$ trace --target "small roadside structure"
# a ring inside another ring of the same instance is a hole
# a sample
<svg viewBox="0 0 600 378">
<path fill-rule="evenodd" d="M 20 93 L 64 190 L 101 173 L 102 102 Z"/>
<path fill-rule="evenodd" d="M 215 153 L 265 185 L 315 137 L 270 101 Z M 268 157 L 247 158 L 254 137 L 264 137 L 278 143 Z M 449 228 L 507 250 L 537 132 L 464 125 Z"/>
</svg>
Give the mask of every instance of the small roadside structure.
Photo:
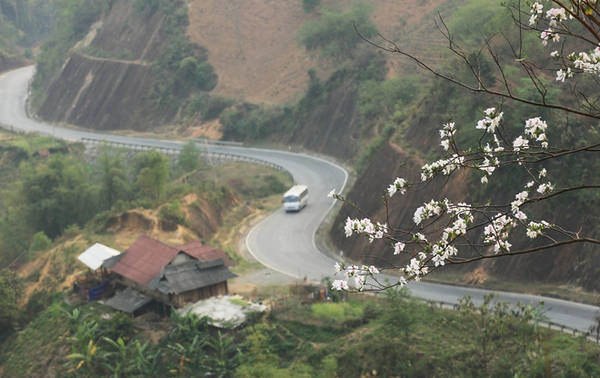
<svg viewBox="0 0 600 378">
<path fill-rule="evenodd" d="M 149 287 L 169 296 L 171 303 L 178 307 L 183 307 L 186 303 L 195 302 L 199 300 L 228 294 L 227 280 L 236 276 L 225 265 L 224 260 L 220 258 L 215 260 L 204 262 L 199 260 L 186 262 L 175 265 L 167 265 L 155 279 L 149 283 Z"/>
<path fill-rule="evenodd" d="M 99 299 L 106 294 L 106 290 L 111 280 L 103 266 L 104 262 L 122 254 L 117 250 L 99 243 L 96 243 L 90 247 L 78 256 L 78 260 L 88 267 L 86 274 L 80 276 L 73 284 L 73 292 L 77 293 L 91 300 Z"/>
<path fill-rule="evenodd" d="M 104 303 L 118 310 L 133 314 L 149 302 L 144 299 L 152 299 L 162 304 L 179 308 L 186 304 L 215 296 L 228 295 L 228 280 L 236 276 L 227 268 L 233 264 L 224 251 L 205 245 L 198 241 L 175 247 L 170 246 L 147 236 L 140 236 L 124 253 L 105 259 L 101 266 L 113 274 L 115 283 L 126 288 Z"/>
<path fill-rule="evenodd" d="M 78 256 L 78 260 L 85 264 L 90 269 L 94 271 L 101 267 L 105 260 L 115 256 L 120 255 L 121 252 L 117 250 L 104 245 L 99 243 L 96 243 L 93 245 Z"/>
<path fill-rule="evenodd" d="M 133 289 L 128 287 L 114 295 L 114 296 L 105 301 L 104 304 L 122 312 L 135 316 L 137 312 L 141 312 L 145 307 L 151 303 L 152 298 L 141 293 Z"/>
</svg>

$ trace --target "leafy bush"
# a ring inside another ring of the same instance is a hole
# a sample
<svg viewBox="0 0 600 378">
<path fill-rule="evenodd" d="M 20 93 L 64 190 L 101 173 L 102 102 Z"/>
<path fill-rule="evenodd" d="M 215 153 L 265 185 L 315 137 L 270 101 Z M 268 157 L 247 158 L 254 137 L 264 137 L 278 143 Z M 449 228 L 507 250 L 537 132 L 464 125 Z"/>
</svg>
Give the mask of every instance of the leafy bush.
<svg viewBox="0 0 600 378">
<path fill-rule="evenodd" d="M 362 117 L 366 120 L 372 120 L 381 117 L 389 117 L 394 114 L 396 110 L 400 110 L 405 106 L 412 102 L 418 89 L 417 83 L 419 79 L 416 76 L 391 79 L 381 82 L 373 80 L 361 81 L 359 89 L 359 110 Z"/>
<path fill-rule="evenodd" d="M 279 129 L 280 121 L 283 116 L 283 112 L 277 108 L 265 108 L 250 104 L 241 104 L 232 109 L 226 111 L 221 115 L 220 120 L 223 127 L 223 138 L 236 140 L 261 139 Z"/>
<path fill-rule="evenodd" d="M 33 252 L 41 251 L 49 249 L 52 245 L 52 241 L 43 231 L 39 231 L 33 235 L 29 250 Z"/>
<path fill-rule="evenodd" d="M 1 334 L 7 331 L 11 331 L 17 322 L 19 314 L 17 301 L 20 295 L 21 287 L 20 280 L 14 272 L 7 269 L 0 270 L 0 334 Z"/>
<path fill-rule="evenodd" d="M 362 304 L 347 302 L 339 302 L 337 303 L 329 302 L 323 303 L 316 303 L 311 306 L 311 311 L 313 316 L 318 319 L 324 320 L 333 324 L 340 324 L 348 320 L 362 319 L 364 306 Z"/>
<path fill-rule="evenodd" d="M 361 38 L 355 30 L 355 26 L 363 36 L 369 37 L 375 34 L 376 30 L 374 24 L 368 19 L 372 10 L 372 6 L 356 3 L 349 9 L 342 12 L 338 12 L 333 10 L 321 10 L 319 21 L 309 21 L 304 23 L 299 32 L 301 42 L 309 51 L 314 50 L 318 50 L 323 58 L 337 61 L 342 61 L 352 57 L 354 49 L 361 40 Z"/>
<path fill-rule="evenodd" d="M 199 62 L 197 58 L 192 56 L 187 56 L 180 61 L 178 71 L 178 79 L 179 85 L 182 85 L 207 91 L 212 90 L 216 85 L 217 81 L 217 77 L 212 66 L 205 61 Z"/>
<path fill-rule="evenodd" d="M 264 191 L 263 196 L 264 196 L 276 193 L 281 193 L 285 191 L 287 187 L 277 176 L 273 175 L 266 175 L 264 178 Z"/>
<path fill-rule="evenodd" d="M 185 224 L 185 214 L 182 209 L 181 205 L 179 201 L 174 201 L 160 208 L 160 216 L 162 220 L 173 222 L 179 224 Z"/>
<path fill-rule="evenodd" d="M 155 81 L 151 95 L 152 99 L 159 107 L 173 110 L 179 108 L 181 100 L 189 96 L 190 92 L 196 90 L 210 91 L 215 87 L 218 78 L 212 66 L 208 63 L 206 49 L 192 43 L 186 34 L 186 29 L 189 23 L 185 2 L 181 0 L 158 0 L 158 9 L 166 15 L 165 35 L 168 41 L 167 48 L 152 65 Z"/>
<path fill-rule="evenodd" d="M 201 152 L 197 145 L 192 141 L 187 141 L 183 146 L 178 156 L 177 162 L 177 166 L 184 172 L 189 172 L 199 168 L 201 161 L 200 163 Z"/>
<path fill-rule="evenodd" d="M 67 226 L 63 232 L 63 235 L 68 238 L 73 238 L 81 233 L 81 229 L 79 225 L 75 224 L 70 224 L 72 225 Z"/>
<path fill-rule="evenodd" d="M 193 95 L 187 108 L 190 115 L 194 115 L 200 113 L 203 120 L 207 121 L 215 119 L 219 117 L 223 111 L 234 103 L 234 100 L 219 96 L 214 96 L 204 92 L 200 92 Z"/>
<path fill-rule="evenodd" d="M 22 313 L 22 321 L 27 323 L 34 319 L 36 316 L 47 308 L 59 298 L 60 298 L 60 294 L 51 292 L 46 290 L 38 290 L 30 295 L 24 310 Z"/>
</svg>

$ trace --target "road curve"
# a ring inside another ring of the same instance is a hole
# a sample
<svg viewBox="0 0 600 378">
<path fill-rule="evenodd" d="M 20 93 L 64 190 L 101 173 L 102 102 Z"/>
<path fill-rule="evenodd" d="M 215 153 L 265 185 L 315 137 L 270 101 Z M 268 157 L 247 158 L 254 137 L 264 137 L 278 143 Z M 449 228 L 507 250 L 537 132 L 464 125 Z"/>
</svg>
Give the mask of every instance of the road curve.
<svg viewBox="0 0 600 378">
<path fill-rule="evenodd" d="M 202 145 L 210 152 L 234 154 L 267 161 L 282 167 L 292 174 L 295 182 L 308 185 L 310 189 L 309 205 L 299 213 L 286 213 L 281 209 L 272 214 L 252 229 L 246 239 L 247 248 L 259 261 L 270 268 L 297 278 L 306 278 L 317 281 L 326 276 L 333 276 L 334 260 L 318 250 L 314 240 L 317 229 L 334 204 L 326 195 L 331 189 L 342 190 L 346 184 L 347 174 L 344 169 L 326 160 L 302 154 L 271 150 L 214 145 Z M 109 133 L 101 133 L 71 129 L 48 124 L 29 118 L 25 111 L 28 84 L 35 69 L 29 66 L 0 75 L 0 126 L 16 131 L 35 132 L 73 141 L 78 141 L 88 138 L 127 144 L 137 144 L 157 148 L 181 148 L 182 142 L 145 138 L 127 137 Z M 499 301 L 535 305 L 543 301 L 548 321 L 586 332 L 595 322 L 595 318 L 600 312 L 599 307 L 545 297 L 505 292 L 492 291 L 426 282 L 411 282 L 408 287 L 415 296 L 433 301 L 456 303 L 461 296 L 470 295 L 476 304 L 481 303 L 486 293 L 495 293 Z"/>
</svg>

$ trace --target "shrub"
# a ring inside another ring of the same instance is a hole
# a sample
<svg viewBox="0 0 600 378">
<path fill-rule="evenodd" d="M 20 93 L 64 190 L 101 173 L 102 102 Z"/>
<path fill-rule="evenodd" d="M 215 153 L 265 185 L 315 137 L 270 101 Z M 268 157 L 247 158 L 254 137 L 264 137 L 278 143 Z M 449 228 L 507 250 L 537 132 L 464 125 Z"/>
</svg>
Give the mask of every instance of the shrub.
<svg viewBox="0 0 600 378">
<path fill-rule="evenodd" d="M 42 231 L 40 231 L 33 235 L 29 250 L 32 252 L 35 252 L 49 249 L 52 244 L 52 240 Z"/>
<path fill-rule="evenodd" d="M 311 310 L 314 317 L 333 323 L 342 323 L 349 320 L 361 319 L 363 316 L 363 305 L 347 302 L 339 303 L 327 302 L 325 303 L 316 303 L 312 305 Z"/>
<path fill-rule="evenodd" d="M 180 202 L 176 200 L 169 204 L 160 208 L 160 215 L 161 219 L 167 221 L 174 222 L 178 224 L 185 224 L 185 214 L 182 209 Z"/>
<path fill-rule="evenodd" d="M 357 3 L 351 8 L 343 12 L 339 12 L 331 10 L 324 10 L 320 12 L 320 19 L 317 21 L 310 21 L 303 24 L 300 30 L 300 40 L 307 50 L 319 50 L 323 58 L 338 61 L 342 61 L 352 57 L 354 49 L 358 43 L 362 40 L 360 35 L 355 31 L 355 26 L 359 29 L 360 33 L 366 37 L 373 35 L 376 31 L 374 24 L 368 19 L 372 10 L 372 6 L 368 6 L 364 4 Z"/>
</svg>

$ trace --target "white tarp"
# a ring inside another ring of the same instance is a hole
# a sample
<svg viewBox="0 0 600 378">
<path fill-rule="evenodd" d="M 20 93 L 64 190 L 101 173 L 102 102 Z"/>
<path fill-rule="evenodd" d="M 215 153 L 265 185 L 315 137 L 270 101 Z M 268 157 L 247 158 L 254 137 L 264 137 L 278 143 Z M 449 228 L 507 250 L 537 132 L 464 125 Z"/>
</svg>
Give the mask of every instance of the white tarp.
<svg viewBox="0 0 600 378">
<path fill-rule="evenodd" d="M 193 303 L 188 304 L 177 311 L 179 315 L 184 316 L 189 313 L 194 313 L 200 318 L 207 316 L 209 319 L 209 324 L 219 328 L 230 327 L 235 327 L 243 323 L 246 319 L 247 312 L 266 312 L 266 306 L 262 305 L 249 303 L 245 306 L 233 303 L 228 295 L 223 297 L 213 297 Z M 242 297 L 234 297 L 239 300 Z"/>
<path fill-rule="evenodd" d="M 119 251 L 96 242 L 95 244 L 79 255 L 78 259 L 90 268 L 90 269 L 95 270 L 99 268 L 105 260 L 109 258 L 120 254 Z"/>
</svg>

